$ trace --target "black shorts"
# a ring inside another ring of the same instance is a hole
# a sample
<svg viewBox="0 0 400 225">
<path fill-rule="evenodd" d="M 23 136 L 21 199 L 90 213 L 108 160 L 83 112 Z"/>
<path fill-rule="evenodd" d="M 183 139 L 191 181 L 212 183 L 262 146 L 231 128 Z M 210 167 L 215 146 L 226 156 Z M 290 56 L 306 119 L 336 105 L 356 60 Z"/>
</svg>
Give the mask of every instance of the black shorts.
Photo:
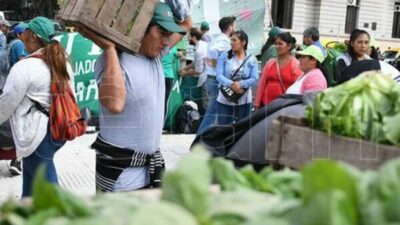
<svg viewBox="0 0 400 225">
<path fill-rule="evenodd" d="M 0 124 L 0 148 L 9 147 L 14 147 L 15 145 L 13 140 L 12 133 L 10 126 L 9 120 L 8 120 L 2 124 Z"/>
</svg>

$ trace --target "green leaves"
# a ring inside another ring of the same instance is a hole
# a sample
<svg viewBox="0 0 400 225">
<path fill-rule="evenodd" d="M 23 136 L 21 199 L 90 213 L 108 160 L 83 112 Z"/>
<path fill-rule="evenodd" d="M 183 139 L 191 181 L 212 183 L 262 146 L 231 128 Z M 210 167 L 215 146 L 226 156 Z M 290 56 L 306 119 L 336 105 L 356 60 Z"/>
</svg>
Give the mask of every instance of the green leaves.
<svg viewBox="0 0 400 225">
<path fill-rule="evenodd" d="M 83 201 L 76 196 L 66 191 L 60 187 L 50 183 L 45 180 L 46 169 L 44 165 L 43 165 L 38 168 L 35 180 L 33 186 L 33 208 L 36 210 L 47 210 L 53 208 L 60 212 L 60 214 L 71 218 L 84 217 L 90 216 L 94 214 L 93 210 L 86 205 Z"/>
<path fill-rule="evenodd" d="M 389 76 L 376 72 L 367 72 L 343 84 L 327 90 L 316 98 L 313 104 L 306 109 L 306 117 L 313 128 L 319 129 L 331 134 L 335 134 L 368 140 L 379 143 L 387 143 L 395 145 L 400 145 L 400 126 L 396 126 L 396 122 L 400 121 L 400 88 L 396 82 Z"/>
<path fill-rule="evenodd" d="M 307 166 L 302 170 L 303 180 L 303 188 L 302 197 L 307 215 L 305 224 L 317 224 L 324 220 L 323 224 L 330 225 L 330 224 L 355 225 L 359 224 L 358 209 L 358 181 L 347 168 L 338 163 L 330 161 L 317 161 L 311 165 Z"/>
<path fill-rule="evenodd" d="M 251 184 L 246 178 L 246 177 L 237 170 L 235 168 L 232 161 L 229 161 L 221 158 L 217 158 L 217 159 L 212 160 L 211 164 L 212 170 L 217 181 L 221 186 L 221 189 L 225 191 L 234 191 L 240 189 L 251 189 Z M 253 173 L 250 171 L 246 173 Z"/>
<path fill-rule="evenodd" d="M 209 161 L 209 153 L 198 149 L 181 161 L 179 166 L 175 171 L 167 172 L 163 178 L 162 197 L 163 200 L 177 204 L 185 208 L 198 218 L 200 221 L 205 220 L 204 216 L 206 213 L 209 203 L 209 189 L 211 182 L 211 171 L 208 165 Z"/>
<path fill-rule="evenodd" d="M 208 152 L 196 150 L 182 160 L 177 169 L 166 173 L 162 190 L 162 199 L 141 196 L 140 192 L 100 194 L 86 202 L 80 200 L 75 196 L 45 180 L 45 168 L 41 167 L 35 180 L 34 189 L 33 205 L 22 205 L 12 201 L 6 202 L 2 207 L 0 224 L 15 225 L 111 225 L 115 224 L 140 225 L 290 225 L 378 225 L 400 224 L 400 217 L 398 211 L 400 203 L 400 158 L 389 162 L 376 171 L 363 172 L 341 163 L 330 161 L 315 161 L 299 171 L 285 169 L 277 172 L 268 167 L 258 173 L 251 165 L 237 170 L 231 161 L 220 159 L 210 159 Z M 223 192 L 210 192 L 210 185 L 214 174 L 215 181 L 223 187 Z"/>
</svg>

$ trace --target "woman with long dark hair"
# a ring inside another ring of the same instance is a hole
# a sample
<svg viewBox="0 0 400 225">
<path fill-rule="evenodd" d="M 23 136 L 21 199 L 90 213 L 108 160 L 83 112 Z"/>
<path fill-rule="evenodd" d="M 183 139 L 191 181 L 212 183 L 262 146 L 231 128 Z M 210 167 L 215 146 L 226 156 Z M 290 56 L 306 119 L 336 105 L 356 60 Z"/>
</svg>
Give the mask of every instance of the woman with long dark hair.
<svg viewBox="0 0 400 225">
<path fill-rule="evenodd" d="M 257 93 L 255 103 L 255 108 L 257 109 L 268 104 L 286 92 L 286 91 L 297 79 L 302 73 L 299 67 L 299 61 L 293 56 L 292 51 L 295 47 L 296 40 L 289 32 L 278 34 L 275 43 L 277 54 L 278 55 L 276 59 L 272 59 L 267 62 L 263 69 L 260 81 L 258 85 Z"/>
<path fill-rule="evenodd" d="M 360 29 L 356 29 L 351 32 L 350 39 L 347 45 L 347 52 L 343 55 L 338 58 L 336 63 L 335 74 L 335 79 L 338 83 L 342 83 L 343 78 L 346 68 L 350 66 L 353 62 L 367 60 L 371 60 L 371 57 L 367 54 L 370 47 L 370 36 L 368 32 Z"/>
<path fill-rule="evenodd" d="M 67 61 L 67 56 L 61 44 L 53 39 L 56 33 L 52 22 L 48 19 L 44 17 L 36 17 L 26 25 L 26 29 L 22 38 L 29 56 L 25 59 L 19 61 L 12 68 L 7 79 L 3 92 L 0 96 L 0 124 L 11 117 L 10 121 L 17 153 L 17 156 L 23 158 L 23 191 L 22 196 L 30 196 L 32 187 L 32 179 L 37 170 L 38 166 L 42 164 L 46 164 L 46 176 L 47 180 L 54 183 L 58 183 L 57 175 L 53 160 L 55 152 L 62 147 L 65 142 L 61 141 L 52 140 L 51 133 L 49 127 L 49 117 L 35 107 L 35 101 L 46 108 L 50 108 L 51 97 L 50 87 L 51 83 L 56 82 L 61 90 L 66 90 L 68 85 L 71 85 L 72 70 Z"/>
<path fill-rule="evenodd" d="M 229 88 L 234 92 L 242 96 L 235 102 L 225 97 L 221 91 L 219 93 L 217 99 L 217 103 L 218 125 L 224 125 L 229 124 L 235 121 L 242 119 L 250 114 L 252 105 L 252 94 L 251 87 L 256 84 L 258 78 L 257 69 L 257 59 L 252 55 L 248 55 L 246 52 L 248 44 L 248 35 L 243 31 L 235 31 L 231 37 L 231 50 L 222 54 L 218 59 L 216 73 L 217 71 L 217 80 L 220 86 L 227 87 Z"/>
</svg>

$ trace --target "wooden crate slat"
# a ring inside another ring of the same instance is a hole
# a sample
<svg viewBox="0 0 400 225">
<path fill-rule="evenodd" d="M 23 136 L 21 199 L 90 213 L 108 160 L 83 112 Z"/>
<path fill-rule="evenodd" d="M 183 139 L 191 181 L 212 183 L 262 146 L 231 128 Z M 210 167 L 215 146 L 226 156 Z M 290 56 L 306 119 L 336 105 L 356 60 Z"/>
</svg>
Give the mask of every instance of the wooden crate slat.
<svg viewBox="0 0 400 225">
<path fill-rule="evenodd" d="M 71 21 L 77 20 L 80 14 L 81 9 L 84 7 L 85 1 L 86 0 L 77 0 L 73 9 L 71 13 L 70 12 L 69 20 L 73 20 Z"/>
<path fill-rule="evenodd" d="M 130 52 L 136 52 L 139 50 L 141 41 L 138 41 L 132 40 L 132 38 L 128 36 L 122 36 L 121 33 L 108 26 L 105 25 L 99 21 L 92 18 L 87 15 L 81 15 L 81 20 L 80 24 L 81 24 L 91 29 L 95 32 L 111 40 L 118 40 L 117 44 L 121 47 Z M 101 33 L 99 32 L 101 29 Z"/>
<path fill-rule="evenodd" d="M 105 3 L 108 0 L 86 0 L 85 6 L 81 14 L 85 14 L 93 18 L 96 18 L 102 7 Z"/>
<path fill-rule="evenodd" d="M 282 134 L 281 136 L 282 130 L 282 123 L 276 120 L 273 120 L 271 126 L 270 130 L 271 129 L 268 133 L 268 139 L 267 144 L 265 147 L 265 157 L 266 159 L 272 167 L 279 167 L 280 163 L 279 160 L 281 152 L 282 146 L 281 148 L 282 138 Z"/>
<path fill-rule="evenodd" d="M 61 18 L 65 15 L 67 14 L 66 11 L 69 5 L 70 5 L 70 1 L 72 0 L 67 0 L 63 1 L 63 4 L 62 4 L 58 13 L 58 16 Z"/>
<path fill-rule="evenodd" d="M 140 1 L 136 0 L 137 1 L 133 1 L 125 0 L 117 18 L 116 19 L 116 20 L 113 27 L 118 31 L 122 33 L 126 33 L 127 28 L 135 13 L 136 12 L 131 9 L 134 8 L 136 9 Z"/>
<path fill-rule="evenodd" d="M 60 18 L 68 23 L 84 26 L 94 31 L 98 34 L 116 43 L 121 48 L 133 53 L 138 51 L 145 31 L 153 15 L 154 10 L 159 0 L 65 0 L 65 1 L 58 15 Z"/>
<path fill-rule="evenodd" d="M 121 7 L 121 1 L 123 0 L 107 0 L 100 11 L 99 15 L 96 18 L 97 20 L 101 22 L 105 25 L 111 27 L 114 19 L 116 18 L 116 14 L 117 12 Z"/>
<path fill-rule="evenodd" d="M 140 32 L 144 34 L 144 32 L 147 28 L 148 24 L 151 19 L 154 12 L 155 6 L 157 4 L 158 0 L 146 0 L 143 4 L 143 6 L 137 18 L 134 23 L 133 28 L 129 34 L 130 37 L 133 32 Z M 136 40 L 142 39 L 143 35 L 141 37 L 137 36 Z M 145 19 L 146 19 L 146 21 L 142 21 Z"/>
<path fill-rule="evenodd" d="M 376 169 L 386 161 L 400 156 L 400 149 L 396 147 L 378 144 L 363 140 L 334 135 L 330 136 L 327 133 L 290 123 L 290 120 L 280 119 L 273 121 L 271 134 L 268 138 L 268 146 L 266 152 L 267 160 L 274 164 L 278 164 L 296 169 L 299 169 L 308 163 L 314 160 L 337 160 L 348 163 L 362 170 L 369 169 Z"/>
<path fill-rule="evenodd" d="M 268 140 L 266 148 L 266 159 L 271 162 L 275 162 L 279 161 L 281 151 L 282 147 L 281 142 L 282 144 L 282 134 L 281 136 L 282 130 L 282 123 L 281 123 L 277 120 L 273 120 L 272 122 L 271 129 L 268 133 Z"/>
<path fill-rule="evenodd" d="M 97 20 L 87 16 L 88 15 L 81 15 L 81 18 L 84 18 L 84 20 L 81 20 L 81 23 L 86 26 L 92 29 L 93 31 L 98 32 L 101 30 L 101 34 L 108 37 L 109 39 L 118 38 L 119 41 L 121 42 L 125 42 L 126 44 L 132 42 L 132 41 L 131 37 L 127 36 L 121 36 L 121 33 L 110 27 Z M 96 28 L 100 30 L 93 29 L 93 27 L 98 27 Z"/>
<path fill-rule="evenodd" d="M 60 11 L 60 15 L 61 19 L 65 19 L 69 20 L 69 17 L 72 12 L 72 10 L 73 10 L 77 0 L 66 0 L 65 2 L 64 0 L 63 6 L 65 6 L 60 9 L 64 9 Z"/>
</svg>

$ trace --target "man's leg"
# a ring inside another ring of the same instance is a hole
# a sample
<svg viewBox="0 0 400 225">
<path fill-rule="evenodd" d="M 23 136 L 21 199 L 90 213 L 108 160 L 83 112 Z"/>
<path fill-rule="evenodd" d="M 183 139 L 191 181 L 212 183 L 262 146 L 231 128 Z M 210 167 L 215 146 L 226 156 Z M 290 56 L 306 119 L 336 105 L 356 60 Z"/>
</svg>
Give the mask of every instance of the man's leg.
<svg viewBox="0 0 400 225">
<path fill-rule="evenodd" d="M 215 124 L 217 116 L 217 103 L 216 99 L 218 95 L 219 90 L 218 88 L 218 84 L 216 80 L 207 78 L 206 85 L 207 90 L 209 103 L 208 106 L 207 111 L 199 128 L 197 132 L 197 135 L 201 135 L 206 130 L 213 124 Z"/>
</svg>

